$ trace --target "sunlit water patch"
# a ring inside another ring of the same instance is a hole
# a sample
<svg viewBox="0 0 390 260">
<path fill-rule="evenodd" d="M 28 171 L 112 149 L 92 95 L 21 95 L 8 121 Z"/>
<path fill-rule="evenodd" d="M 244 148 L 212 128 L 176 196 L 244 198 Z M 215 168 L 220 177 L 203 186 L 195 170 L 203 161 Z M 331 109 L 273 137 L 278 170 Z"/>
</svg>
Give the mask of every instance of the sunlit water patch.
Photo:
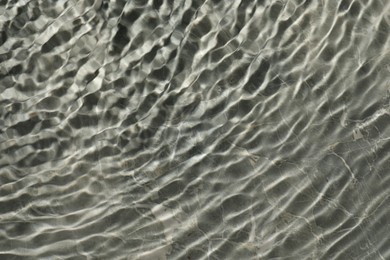
<svg viewBox="0 0 390 260">
<path fill-rule="evenodd" d="M 112 1 L 0 1 L 0 259 L 372 259 L 390 259 L 390 174 L 390 58 L 389 49 L 390 3 L 384 0 L 363 0 L 199 1 L 152 0 Z"/>
</svg>

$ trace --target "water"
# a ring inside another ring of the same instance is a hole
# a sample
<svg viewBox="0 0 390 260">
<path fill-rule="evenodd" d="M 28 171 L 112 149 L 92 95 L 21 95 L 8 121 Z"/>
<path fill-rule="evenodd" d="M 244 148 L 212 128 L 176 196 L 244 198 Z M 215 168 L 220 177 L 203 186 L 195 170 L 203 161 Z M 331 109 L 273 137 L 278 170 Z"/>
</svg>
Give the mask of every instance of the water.
<svg viewBox="0 0 390 260">
<path fill-rule="evenodd" d="M 0 5 L 0 259 L 348 259 L 390 259 L 390 175 L 390 133 L 389 50 L 390 2 L 383 0 L 358 0 L 206 1 L 142 0 L 124 1 L 3 1 Z"/>
</svg>

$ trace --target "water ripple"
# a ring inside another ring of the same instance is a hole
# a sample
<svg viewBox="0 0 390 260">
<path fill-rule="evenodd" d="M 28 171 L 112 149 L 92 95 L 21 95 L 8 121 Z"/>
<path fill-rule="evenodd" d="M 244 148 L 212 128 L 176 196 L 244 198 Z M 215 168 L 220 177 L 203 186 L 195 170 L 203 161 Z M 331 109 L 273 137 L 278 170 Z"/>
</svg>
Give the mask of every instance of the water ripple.
<svg viewBox="0 0 390 260">
<path fill-rule="evenodd" d="M 389 170 L 390 107 L 389 76 L 389 3 L 381 0 L 305 1 L 221 1 L 217 0 L 85 1 L 0 1 L 0 190 L 0 259 L 372 259 L 389 259 Z"/>
</svg>

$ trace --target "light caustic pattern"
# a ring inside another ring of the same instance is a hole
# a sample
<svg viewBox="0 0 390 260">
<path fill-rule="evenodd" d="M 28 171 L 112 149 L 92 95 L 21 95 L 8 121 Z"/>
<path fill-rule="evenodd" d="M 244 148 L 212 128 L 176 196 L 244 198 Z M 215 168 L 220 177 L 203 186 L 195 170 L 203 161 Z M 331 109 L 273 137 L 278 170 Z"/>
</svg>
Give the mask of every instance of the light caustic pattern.
<svg viewBox="0 0 390 260">
<path fill-rule="evenodd" d="M 211 0 L 47 1 L 1 1 L 0 7 L 0 259 L 329 259 L 390 259 L 390 97 L 389 93 L 390 73 L 390 2 L 385 0 L 285 0 L 229 1 Z"/>
</svg>

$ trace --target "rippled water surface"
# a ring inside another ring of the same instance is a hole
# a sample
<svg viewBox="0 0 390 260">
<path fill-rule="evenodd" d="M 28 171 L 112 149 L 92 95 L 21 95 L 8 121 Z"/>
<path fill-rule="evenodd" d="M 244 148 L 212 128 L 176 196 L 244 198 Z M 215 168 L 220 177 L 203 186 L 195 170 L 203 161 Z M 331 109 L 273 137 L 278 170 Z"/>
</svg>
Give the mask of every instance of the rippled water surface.
<svg viewBox="0 0 390 260">
<path fill-rule="evenodd" d="M 390 2 L 386 0 L 241 0 L 138 0 L 98 1 L 0 0 L 0 259 L 128 259 L 132 260 L 195 259 L 390 259 Z"/>
</svg>

